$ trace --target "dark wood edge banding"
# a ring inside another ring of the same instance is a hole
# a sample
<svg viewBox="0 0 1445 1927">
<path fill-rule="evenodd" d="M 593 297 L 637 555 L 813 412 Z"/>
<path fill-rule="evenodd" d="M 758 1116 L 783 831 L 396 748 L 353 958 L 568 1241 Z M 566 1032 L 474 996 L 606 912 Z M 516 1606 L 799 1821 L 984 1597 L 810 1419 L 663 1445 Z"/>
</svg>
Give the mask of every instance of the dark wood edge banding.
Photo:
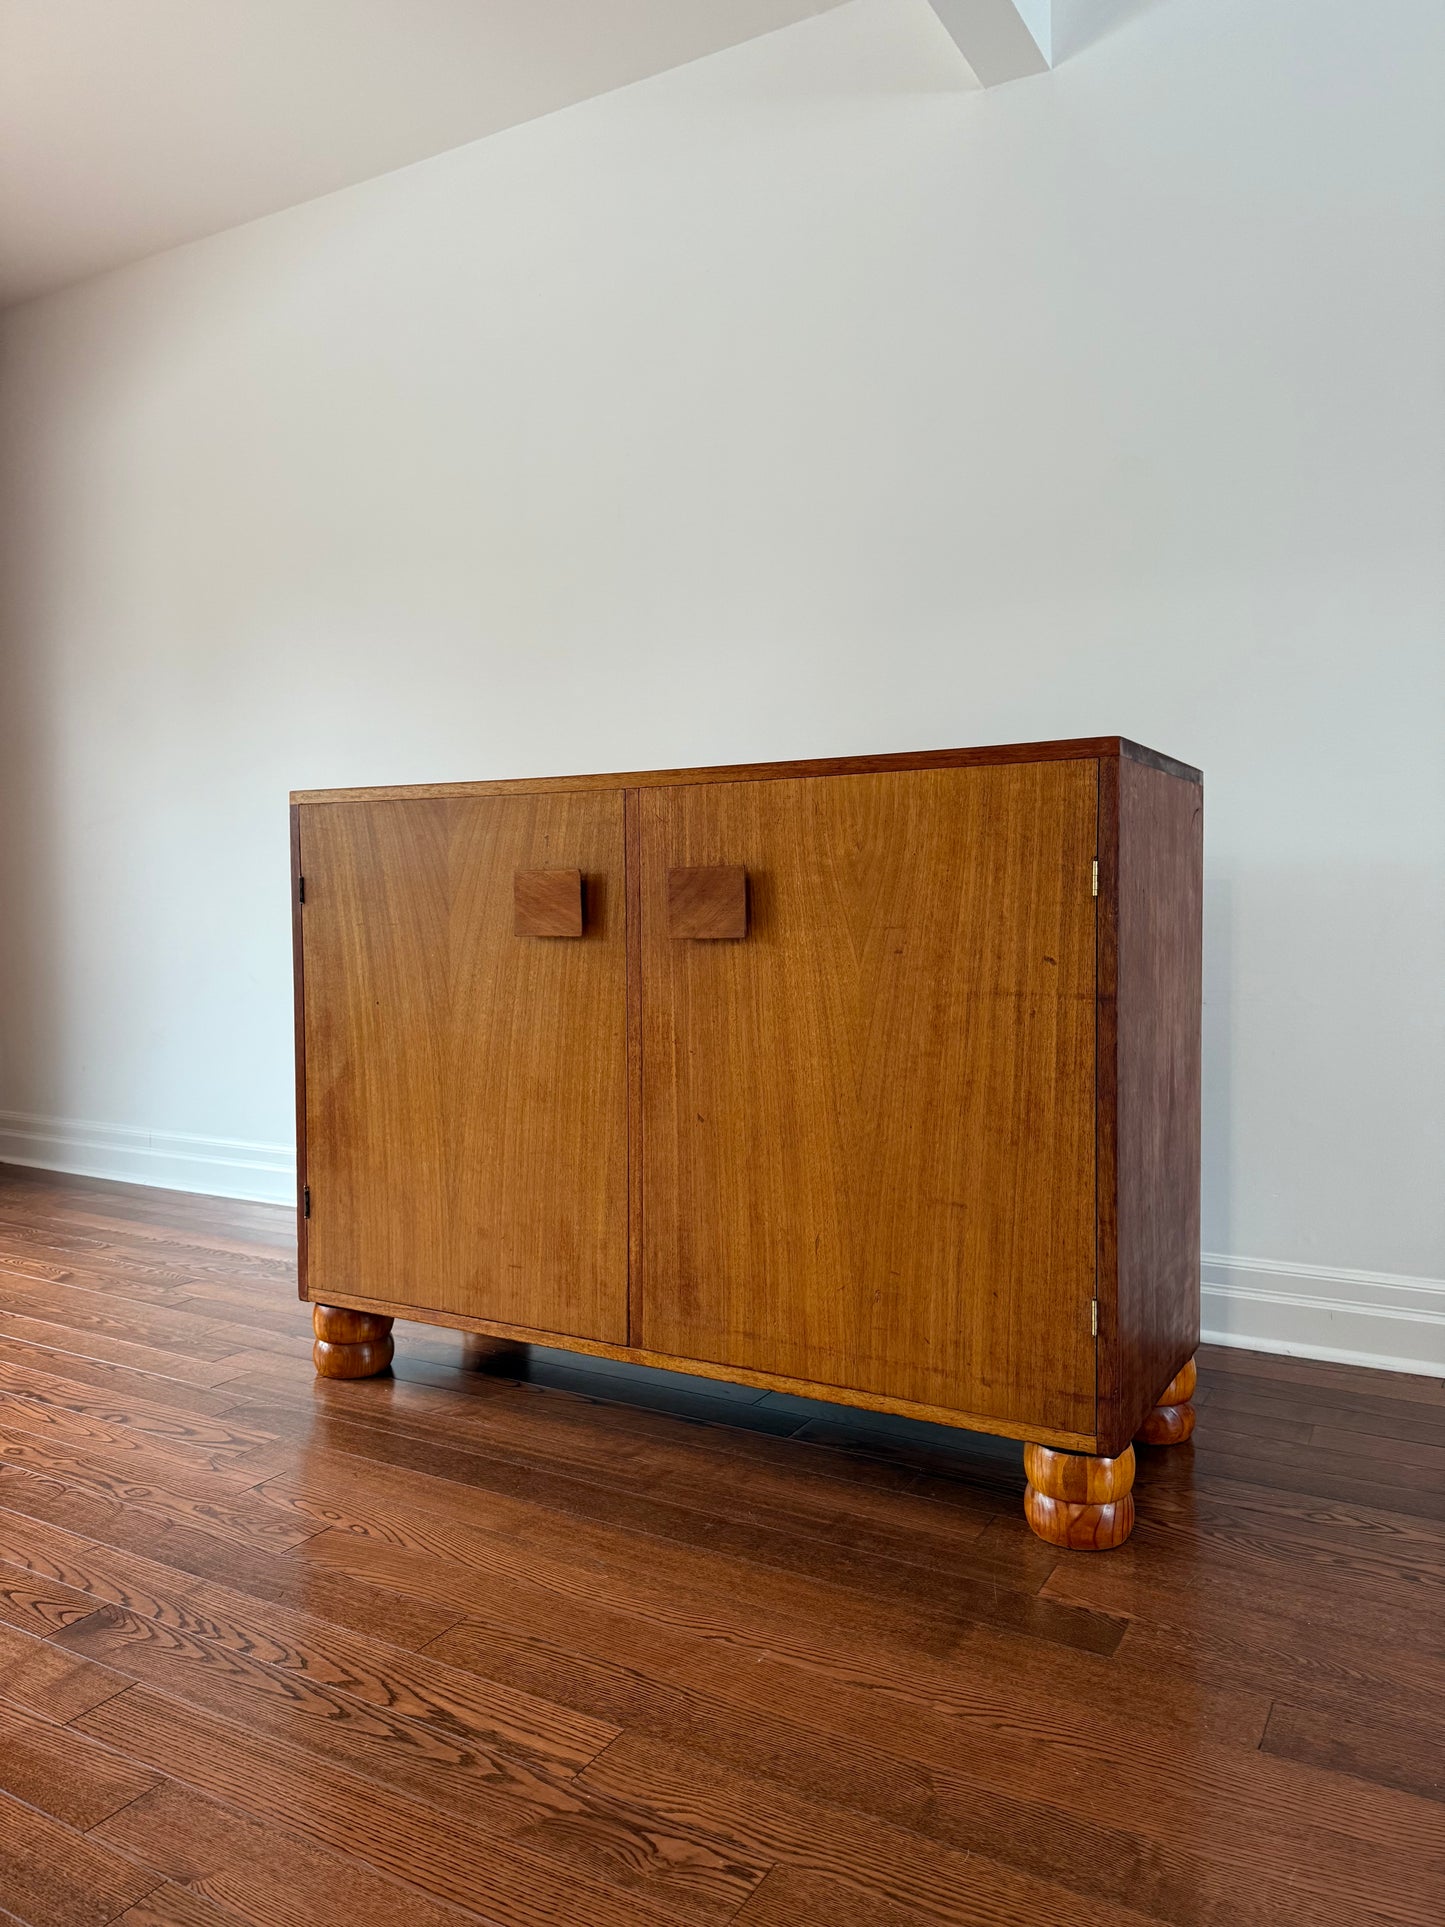
<svg viewBox="0 0 1445 1927">
<path fill-rule="evenodd" d="M 304 988 L 304 950 L 302 890 L 301 811 L 294 802 L 290 810 L 292 929 L 296 1127 L 296 1195 L 298 1295 L 304 1302 L 307 1298 L 308 1223 L 305 1212 L 307 1107 L 306 1100 Z"/>
<path fill-rule="evenodd" d="M 1197 782 L 1200 772 L 1115 736 L 1100 738 L 928 750 L 821 759 L 662 770 L 292 792 L 291 802 L 310 804 L 367 801 L 440 799 L 517 793 L 676 786 L 707 783 L 786 780 L 812 776 L 883 773 L 1065 760 L 1117 759 L 1122 753 Z"/>
<path fill-rule="evenodd" d="M 628 1102 L 627 1148 L 628 1224 L 628 1265 L 627 1334 L 629 1346 L 638 1342 L 645 1327 L 645 1265 L 643 1231 L 643 1097 L 642 854 L 640 799 L 636 789 L 624 791 L 624 880 L 626 960 L 626 1042 Z"/>
<path fill-rule="evenodd" d="M 1122 737 L 1119 741 L 1119 754 L 1131 761 L 1143 764 L 1164 773 L 1201 786 L 1203 782 L 1203 775 L 1201 770 Z"/>
</svg>

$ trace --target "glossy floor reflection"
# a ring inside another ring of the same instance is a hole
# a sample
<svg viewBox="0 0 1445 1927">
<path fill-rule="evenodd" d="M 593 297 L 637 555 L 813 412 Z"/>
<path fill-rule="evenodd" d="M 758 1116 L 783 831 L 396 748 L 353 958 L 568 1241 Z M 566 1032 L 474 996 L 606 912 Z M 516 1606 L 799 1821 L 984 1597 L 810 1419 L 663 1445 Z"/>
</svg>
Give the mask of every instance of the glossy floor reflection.
<svg viewBox="0 0 1445 1927">
<path fill-rule="evenodd" d="M 751 1390 L 535 1351 L 511 1378 L 453 1334 L 400 1325 L 393 1373 L 354 1383 L 315 1381 L 284 1210 L 0 1169 L 0 1915 L 35 1926 L 224 1927 L 226 1923 L 565 1923 L 567 1927 L 912 1927 L 919 1922 L 1062 1927 L 1440 1921 L 1445 1869 L 1445 1390 L 1439 1382 L 1231 1352 L 1202 1355 L 1195 1443 L 1140 1455 L 1135 1536 L 1109 1555 L 1056 1553 L 1026 1530 L 1019 1446 Z"/>
</svg>

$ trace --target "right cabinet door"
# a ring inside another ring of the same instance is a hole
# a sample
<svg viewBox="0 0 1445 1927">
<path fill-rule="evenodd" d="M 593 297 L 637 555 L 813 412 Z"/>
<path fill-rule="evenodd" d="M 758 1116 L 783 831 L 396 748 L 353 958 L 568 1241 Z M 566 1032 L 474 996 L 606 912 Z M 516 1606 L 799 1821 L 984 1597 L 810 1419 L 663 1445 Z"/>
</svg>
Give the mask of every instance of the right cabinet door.
<svg viewBox="0 0 1445 1927">
<path fill-rule="evenodd" d="M 1089 761 L 679 786 L 635 792 L 641 862 L 642 1276 L 634 1280 L 633 1341 L 649 1349 L 1045 1427 L 1094 1432 L 1095 1086 L 1095 857 L 1099 769 Z M 747 872 L 747 932 L 736 928 L 736 869 Z"/>
</svg>

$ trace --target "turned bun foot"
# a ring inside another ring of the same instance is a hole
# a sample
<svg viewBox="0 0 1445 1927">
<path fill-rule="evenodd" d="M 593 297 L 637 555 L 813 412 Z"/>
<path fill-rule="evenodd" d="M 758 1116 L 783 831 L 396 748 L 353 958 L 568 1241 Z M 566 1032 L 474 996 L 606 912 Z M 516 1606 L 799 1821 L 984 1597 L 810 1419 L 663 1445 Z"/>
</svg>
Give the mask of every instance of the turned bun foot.
<svg viewBox="0 0 1445 1927">
<path fill-rule="evenodd" d="M 1029 1442 L 1023 1450 L 1027 1480 L 1024 1508 L 1029 1525 L 1040 1538 L 1053 1545 L 1076 1550 L 1108 1550 L 1124 1542 L 1133 1528 L 1135 1514 L 1132 1493 L 1136 1459 L 1131 1445 L 1119 1457 L 1107 1458 L 1056 1450 Z"/>
<path fill-rule="evenodd" d="M 1197 1380 L 1196 1364 L 1191 1359 L 1165 1388 L 1156 1406 L 1146 1417 L 1136 1436 L 1139 1442 L 1159 1446 L 1177 1445 L 1186 1441 L 1195 1430 L 1195 1411 L 1191 1401 Z"/>
<path fill-rule="evenodd" d="M 313 1358 L 317 1375 L 328 1378 L 355 1379 L 380 1373 L 388 1367 L 393 1357 L 392 1318 L 317 1303 L 313 1308 L 313 1327 L 315 1335 Z"/>
</svg>

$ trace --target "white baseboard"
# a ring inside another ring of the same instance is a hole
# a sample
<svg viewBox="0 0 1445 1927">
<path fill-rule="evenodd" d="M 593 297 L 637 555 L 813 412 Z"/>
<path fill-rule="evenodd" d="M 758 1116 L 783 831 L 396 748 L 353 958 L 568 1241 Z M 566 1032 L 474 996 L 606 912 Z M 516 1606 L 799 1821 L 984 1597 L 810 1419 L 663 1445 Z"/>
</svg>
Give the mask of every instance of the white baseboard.
<svg viewBox="0 0 1445 1927">
<path fill-rule="evenodd" d="M 1445 1377 L 1445 1280 L 1326 1267 L 1205 1252 L 1202 1261 L 1202 1337 L 1209 1343 Z M 295 1196 L 294 1147 L 0 1111 L 0 1162 L 247 1200 L 291 1205 Z"/>
<path fill-rule="evenodd" d="M 1445 1280 L 1319 1266 L 1206 1252 L 1202 1259 L 1202 1337 L 1208 1343 L 1445 1377 Z"/>
<path fill-rule="evenodd" d="M 287 1204 L 295 1202 L 295 1147 L 50 1117 L 0 1111 L 0 1162 L 238 1199 Z"/>
</svg>

